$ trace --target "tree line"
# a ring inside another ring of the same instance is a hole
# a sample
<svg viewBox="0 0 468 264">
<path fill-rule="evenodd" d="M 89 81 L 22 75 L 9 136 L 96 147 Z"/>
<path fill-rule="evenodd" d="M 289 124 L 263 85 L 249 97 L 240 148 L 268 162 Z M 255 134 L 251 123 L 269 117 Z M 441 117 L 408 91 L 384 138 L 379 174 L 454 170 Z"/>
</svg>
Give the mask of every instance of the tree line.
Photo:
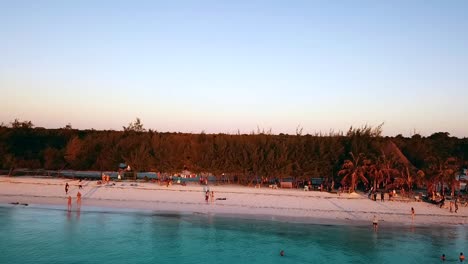
<svg viewBox="0 0 468 264">
<path fill-rule="evenodd" d="M 457 184 L 456 177 L 468 164 L 468 139 L 452 137 L 447 132 L 437 132 L 426 138 L 416 134 L 411 137 L 382 137 L 382 126 L 350 128 L 346 133 L 310 134 L 302 135 L 302 129 L 298 129 L 295 135 L 282 134 L 274 135 L 269 132 L 259 131 L 248 134 L 164 133 L 145 129 L 138 118 L 120 131 L 108 130 L 82 130 L 74 129 L 69 125 L 59 129 L 47 129 L 34 126 L 32 122 L 16 120 L 7 125 L 0 125 L 0 167 L 12 175 L 17 168 L 57 170 L 71 169 L 80 170 L 116 171 L 119 163 L 129 164 L 134 172 L 147 171 L 170 173 L 180 173 L 184 168 L 194 173 L 209 173 L 218 177 L 223 175 L 240 184 L 254 183 L 259 177 L 270 178 L 291 178 L 295 180 L 307 180 L 311 178 L 323 178 L 330 182 L 345 185 L 353 190 L 359 186 L 380 187 L 395 185 L 410 190 L 417 186 L 426 188 L 430 192 L 442 183 L 455 189 Z"/>
</svg>

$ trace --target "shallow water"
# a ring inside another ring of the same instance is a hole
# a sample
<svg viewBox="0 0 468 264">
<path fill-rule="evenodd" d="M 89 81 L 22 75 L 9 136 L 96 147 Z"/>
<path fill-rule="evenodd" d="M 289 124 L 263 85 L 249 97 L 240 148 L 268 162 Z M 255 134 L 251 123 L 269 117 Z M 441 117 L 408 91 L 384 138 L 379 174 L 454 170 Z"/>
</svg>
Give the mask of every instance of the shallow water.
<svg viewBox="0 0 468 264">
<path fill-rule="evenodd" d="M 0 206 L 0 263 L 176 263 L 383 263 L 438 263 L 440 254 L 445 253 L 448 257 L 449 262 L 457 262 L 457 256 L 462 251 L 468 254 L 468 228 L 462 226 L 442 228 L 406 227 L 402 228 L 392 227 L 381 228 L 376 234 L 371 227 L 355 226 L 335 226 L 285 223 L 272 221 L 244 220 L 199 215 L 157 214 L 128 212 L 97 212 L 85 211 L 69 213 L 63 210 L 22 207 Z M 285 251 L 285 257 L 278 256 L 281 249 Z"/>
</svg>

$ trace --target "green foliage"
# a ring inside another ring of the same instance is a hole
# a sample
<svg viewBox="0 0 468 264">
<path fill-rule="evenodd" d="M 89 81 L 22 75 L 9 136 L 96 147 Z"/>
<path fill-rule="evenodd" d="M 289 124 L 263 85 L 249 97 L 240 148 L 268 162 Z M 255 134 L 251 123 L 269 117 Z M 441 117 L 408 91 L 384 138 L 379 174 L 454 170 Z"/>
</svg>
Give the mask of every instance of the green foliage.
<svg viewBox="0 0 468 264">
<path fill-rule="evenodd" d="M 381 126 L 374 128 L 366 126 L 359 128 L 351 128 L 345 135 L 338 133 L 307 135 L 302 135 L 302 128 L 298 127 L 295 135 L 276 135 L 258 129 L 258 133 L 247 134 L 207 134 L 161 133 L 154 131 L 146 132 L 138 118 L 122 131 L 109 131 L 79 130 L 68 127 L 57 129 L 44 129 L 34 128 L 31 122 L 14 121 L 10 127 L 0 126 L 0 168 L 12 171 L 18 168 L 32 168 L 90 170 L 116 170 L 119 163 L 124 162 L 130 165 L 134 173 L 141 171 L 158 171 L 168 173 L 178 173 L 185 169 L 195 173 L 210 173 L 220 178 L 225 176 L 242 184 L 250 184 L 260 177 L 277 178 L 292 178 L 302 180 L 318 177 L 353 185 L 354 189 L 359 182 L 369 182 L 375 186 L 385 184 L 390 184 L 397 178 L 409 189 L 416 183 L 434 187 L 439 182 L 454 184 L 452 178 L 462 167 L 468 165 L 468 139 L 451 138 L 448 133 L 437 133 L 429 137 L 414 136 L 408 139 L 400 135 L 394 138 L 382 138 L 381 133 Z"/>
</svg>

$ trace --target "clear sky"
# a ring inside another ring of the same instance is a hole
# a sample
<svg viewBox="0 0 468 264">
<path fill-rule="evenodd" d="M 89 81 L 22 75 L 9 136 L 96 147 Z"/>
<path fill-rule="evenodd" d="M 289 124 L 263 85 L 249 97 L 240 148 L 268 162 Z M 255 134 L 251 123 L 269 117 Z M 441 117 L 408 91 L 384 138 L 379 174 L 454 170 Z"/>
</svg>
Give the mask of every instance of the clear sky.
<svg viewBox="0 0 468 264">
<path fill-rule="evenodd" d="M 442 131 L 461 137 L 468 137 L 468 1 L 459 0 L 347 1 L 259 1 L 253 0 L 215 1 L 124 1 L 0 0 L 0 122 L 8 123 L 16 118 L 33 121 L 34 125 L 50 128 L 63 127 L 70 122 L 74 128 L 120 129 L 139 116 L 146 128 L 167 131 L 223 133 L 248 132 L 259 128 L 278 133 L 295 133 L 296 127 L 303 127 L 305 133 L 347 130 L 350 126 L 375 125 L 385 122 L 384 135 L 408 135 L 415 132 L 426 135 Z"/>
</svg>

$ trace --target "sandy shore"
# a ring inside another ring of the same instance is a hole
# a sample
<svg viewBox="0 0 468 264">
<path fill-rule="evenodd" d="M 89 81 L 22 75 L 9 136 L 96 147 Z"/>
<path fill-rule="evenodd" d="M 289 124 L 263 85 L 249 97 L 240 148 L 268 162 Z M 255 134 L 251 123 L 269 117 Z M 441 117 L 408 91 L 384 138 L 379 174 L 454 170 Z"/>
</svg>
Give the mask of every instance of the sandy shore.
<svg viewBox="0 0 468 264">
<path fill-rule="evenodd" d="M 214 191 L 215 198 L 227 198 L 222 200 L 206 203 L 204 197 L 203 186 L 197 185 L 191 185 L 185 186 L 175 185 L 168 187 L 152 183 L 117 182 L 113 185 L 98 185 L 96 181 L 82 181 L 82 210 L 98 207 L 166 212 L 191 213 L 252 218 L 269 219 L 284 221 L 311 223 L 352 224 L 370 224 L 374 215 L 378 216 L 380 225 L 468 225 L 468 207 L 460 206 L 458 213 L 450 213 L 448 209 L 422 202 L 399 202 L 393 201 L 375 202 L 360 194 L 344 194 L 340 195 L 323 192 L 307 192 L 295 189 L 285 189 L 255 188 L 232 185 L 216 186 L 210 186 L 210 190 Z M 64 188 L 66 181 L 70 186 L 69 194 L 73 197 L 73 209 L 76 209 L 76 195 L 78 191 L 78 180 L 31 177 L 12 177 L 0 176 L 0 204 L 21 203 L 26 203 L 31 206 L 49 205 L 66 210 L 66 196 Z M 413 224 L 411 218 L 411 207 L 415 208 L 415 218 Z"/>
</svg>

